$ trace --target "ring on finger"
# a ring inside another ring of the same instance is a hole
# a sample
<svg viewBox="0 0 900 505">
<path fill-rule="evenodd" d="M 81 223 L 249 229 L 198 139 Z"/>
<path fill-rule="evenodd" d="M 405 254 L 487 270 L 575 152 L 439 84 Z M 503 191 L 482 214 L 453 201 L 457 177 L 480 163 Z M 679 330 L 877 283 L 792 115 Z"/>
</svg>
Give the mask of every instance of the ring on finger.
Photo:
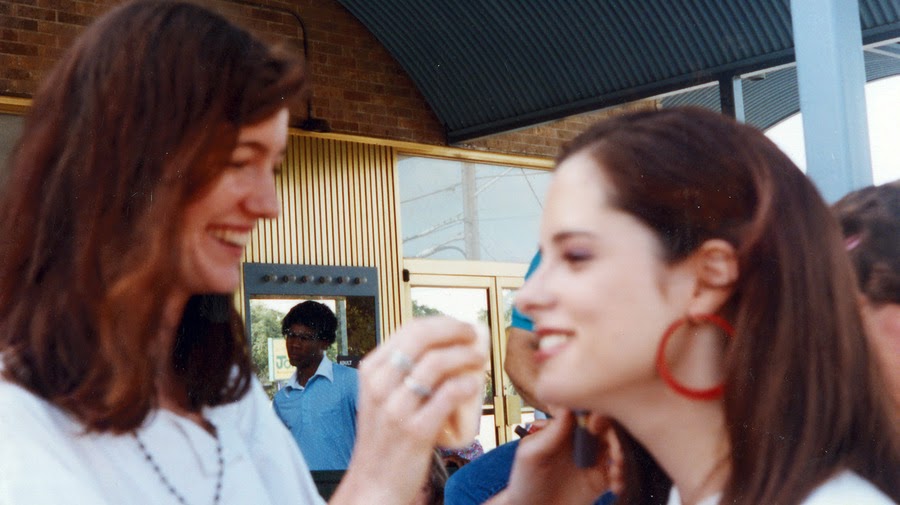
<svg viewBox="0 0 900 505">
<path fill-rule="evenodd" d="M 412 369 L 414 365 L 414 362 L 410 356 L 396 349 L 391 352 L 390 359 L 390 364 L 396 368 L 404 374 L 408 374 Z"/>
<path fill-rule="evenodd" d="M 430 397 L 433 393 L 433 389 L 423 384 L 416 380 L 410 375 L 406 375 L 403 380 L 403 384 L 415 394 L 424 400 Z"/>
</svg>

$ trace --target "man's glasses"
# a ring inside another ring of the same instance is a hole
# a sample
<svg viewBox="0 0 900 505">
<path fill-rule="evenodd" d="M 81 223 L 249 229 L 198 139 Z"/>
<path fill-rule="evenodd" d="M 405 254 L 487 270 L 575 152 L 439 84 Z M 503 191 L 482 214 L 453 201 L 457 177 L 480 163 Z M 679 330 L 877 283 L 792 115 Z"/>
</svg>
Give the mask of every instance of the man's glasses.
<svg viewBox="0 0 900 505">
<path fill-rule="evenodd" d="M 320 340 L 316 332 L 298 332 L 296 333 L 288 329 L 283 332 L 283 335 L 288 339 L 299 339 L 305 341 L 309 341 Z"/>
</svg>

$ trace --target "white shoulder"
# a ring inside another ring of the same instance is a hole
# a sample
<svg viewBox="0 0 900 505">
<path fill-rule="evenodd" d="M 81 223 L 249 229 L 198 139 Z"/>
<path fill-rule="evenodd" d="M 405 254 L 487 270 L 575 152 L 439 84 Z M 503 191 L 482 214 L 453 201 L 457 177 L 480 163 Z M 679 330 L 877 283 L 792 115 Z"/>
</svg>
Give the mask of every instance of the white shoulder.
<svg viewBox="0 0 900 505">
<path fill-rule="evenodd" d="M 106 502 L 89 483 L 93 480 L 86 473 L 86 466 L 79 457 L 73 441 L 81 432 L 80 425 L 50 403 L 15 384 L 0 379 L 0 438 L 3 442 L 0 446 L 0 503 L 27 503 L 35 505 L 57 503 L 63 495 L 69 503 L 92 503 L 101 504 Z"/>
<path fill-rule="evenodd" d="M 18 385 L 0 378 L 0 430 L 3 430 L 3 440 L 9 440 L 26 438 L 30 435 L 45 437 L 56 432 L 64 431 L 75 426 L 61 411 L 48 402 Z"/>
<path fill-rule="evenodd" d="M 851 471 L 843 471 L 820 485 L 803 501 L 801 505 L 844 505 L 848 504 L 885 505 L 893 505 L 897 504 L 870 482 Z"/>
</svg>

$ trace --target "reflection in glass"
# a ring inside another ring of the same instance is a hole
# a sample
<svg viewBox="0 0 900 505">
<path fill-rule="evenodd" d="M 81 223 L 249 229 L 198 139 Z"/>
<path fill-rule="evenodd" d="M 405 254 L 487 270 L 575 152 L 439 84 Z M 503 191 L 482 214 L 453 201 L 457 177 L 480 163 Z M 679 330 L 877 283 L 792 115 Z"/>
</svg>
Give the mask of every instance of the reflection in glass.
<svg viewBox="0 0 900 505">
<path fill-rule="evenodd" d="M 528 262 L 537 241 L 537 232 L 543 197 L 552 174 L 545 170 L 419 157 L 402 156 L 398 160 L 399 182 L 403 231 L 403 256 L 407 258 Z"/>
<path fill-rule="evenodd" d="M 300 296 L 254 296 L 249 299 L 250 313 L 250 332 L 251 354 L 257 375 L 270 398 L 294 372 L 294 368 L 289 364 L 284 338 L 281 332 L 281 321 L 293 306 L 306 300 L 314 300 L 329 306 L 338 318 L 337 340 L 325 353 L 331 361 L 356 367 L 360 359 L 376 346 L 375 297 L 357 296 L 346 297 Z"/>
<path fill-rule="evenodd" d="M 489 326 L 488 291 L 483 288 L 464 288 L 412 287 L 410 291 L 412 300 L 413 316 L 418 317 L 443 314 L 468 322 Z M 491 368 L 485 369 L 485 380 L 482 415 L 479 435 L 475 437 L 486 451 L 496 447 L 497 443 L 495 427 L 494 393 Z"/>
</svg>

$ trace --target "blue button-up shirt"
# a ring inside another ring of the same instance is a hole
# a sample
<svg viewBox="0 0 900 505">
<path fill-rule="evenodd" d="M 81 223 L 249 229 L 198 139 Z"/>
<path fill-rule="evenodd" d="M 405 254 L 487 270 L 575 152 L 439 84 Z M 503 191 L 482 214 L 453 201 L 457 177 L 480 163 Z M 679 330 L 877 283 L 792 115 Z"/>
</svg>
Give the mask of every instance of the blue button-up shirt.
<svg viewBox="0 0 900 505">
<path fill-rule="evenodd" d="M 324 356 L 317 370 L 304 387 L 298 383 L 296 371 L 283 389 L 274 396 L 273 405 L 276 413 L 295 438 L 308 465 L 311 470 L 342 470 L 348 467 L 356 435 L 356 420 L 359 376 L 355 369 L 333 363 Z"/>
</svg>

